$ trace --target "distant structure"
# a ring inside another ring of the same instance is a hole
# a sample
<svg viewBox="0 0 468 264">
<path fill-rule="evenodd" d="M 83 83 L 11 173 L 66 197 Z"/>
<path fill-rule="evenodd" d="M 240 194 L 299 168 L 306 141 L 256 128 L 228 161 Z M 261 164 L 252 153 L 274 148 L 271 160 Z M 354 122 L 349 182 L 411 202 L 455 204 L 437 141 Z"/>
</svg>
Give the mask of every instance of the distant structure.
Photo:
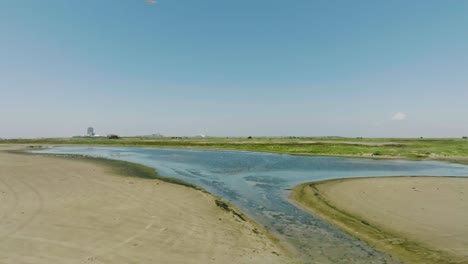
<svg viewBox="0 0 468 264">
<path fill-rule="evenodd" d="M 87 135 L 89 137 L 93 137 L 95 136 L 94 129 L 93 127 L 88 127 L 87 132 L 86 136 Z"/>
<path fill-rule="evenodd" d="M 110 134 L 106 137 L 109 139 L 120 139 L 120 137 L 118 135 L 114 134 Z"/>
<path fill-rule="evenodd" d="M 150 136 L 150 137 L 157 138 L 163 138 L 164 136 L 160 133 L 156 133 L 151 135 Z"/>
</svg>

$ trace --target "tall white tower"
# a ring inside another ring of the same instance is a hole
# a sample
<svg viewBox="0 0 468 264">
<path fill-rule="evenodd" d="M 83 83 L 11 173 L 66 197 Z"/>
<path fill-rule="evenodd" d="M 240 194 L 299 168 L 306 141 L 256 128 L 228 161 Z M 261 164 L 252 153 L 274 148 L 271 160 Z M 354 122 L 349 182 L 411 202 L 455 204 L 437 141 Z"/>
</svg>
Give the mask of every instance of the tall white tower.
<svg viewBox="0 0 468 264">
<path fill-rule="evenodd" d="M 93 127 L 88 127 L 87 132 L 87 136 L 91 137 L 95 136 L 94 129 Z"/>
</svg>

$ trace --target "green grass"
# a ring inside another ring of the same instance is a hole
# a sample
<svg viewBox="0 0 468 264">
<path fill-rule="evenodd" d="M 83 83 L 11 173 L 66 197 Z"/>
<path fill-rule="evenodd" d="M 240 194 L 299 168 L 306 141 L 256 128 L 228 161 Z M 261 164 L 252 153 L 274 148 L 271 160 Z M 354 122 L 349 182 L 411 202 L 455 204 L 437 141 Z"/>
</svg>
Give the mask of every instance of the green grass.
<svg viewBox="0 0 468 264">
<path fill-rule="evenodd" d="M 206 139 L 190 138 L 179 138 L 175 139 L 169 138 L 154 139 L 146 138 L 124 138 L 117 140 L 113 140 L 102 138 L 61 138 L 39 139 L 22 139 L 0 140 L 0 144 L 63 145 L 84 145 L 117 146 L 162 147 L 242 150 L 307 155 L 325 155 L 369 157 L 392 157 L 415 158 L 468 157 L 468 139 L 457 139 L 453 138 L 439 139 L 415 139 L 393 138 L 364 138 L 316 137 L 308 138 L 255 138 L 251 139 L 243 138 L 210 138 Z"/>
</svg>

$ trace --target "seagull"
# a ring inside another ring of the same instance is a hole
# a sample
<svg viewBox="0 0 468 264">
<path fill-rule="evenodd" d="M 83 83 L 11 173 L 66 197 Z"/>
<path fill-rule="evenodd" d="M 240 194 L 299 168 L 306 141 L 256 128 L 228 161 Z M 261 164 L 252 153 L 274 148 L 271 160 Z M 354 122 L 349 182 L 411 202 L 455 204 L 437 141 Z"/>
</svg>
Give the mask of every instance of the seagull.
<svg viewBox="0 0 468 264">
<path fill-rule="evenodd" d="M 156 0 L 147 0 L 148 4 L 155 4 L 156 2 Z"/>
</svg>

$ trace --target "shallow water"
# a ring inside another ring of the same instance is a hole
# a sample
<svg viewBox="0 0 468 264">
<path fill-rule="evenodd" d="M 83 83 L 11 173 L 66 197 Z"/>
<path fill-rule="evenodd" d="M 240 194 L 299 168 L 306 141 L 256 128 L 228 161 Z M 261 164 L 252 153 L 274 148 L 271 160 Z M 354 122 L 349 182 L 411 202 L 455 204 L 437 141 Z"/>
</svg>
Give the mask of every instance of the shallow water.
<svg viewBox="0 0 468 264">
<path fill-rule="evenodd" d="M 372 248 L 366 244 L 344 233 L 333 226 L 303 211 L 288 201 L 289 189 L 300 183 L 324 179 L 373 176 L 398 176 L 402 175 L 417 176 L 468 176 L 468 166 L 440 162 L 428 161 L 379 160 L 350 158 L 298 156 L 264 153 L 233 151 L 218 151 L 178 149 L 132 148 L 104 147 L 54 147 L 41 152 L 60 154 L 79 154 L 96 157 L 102 157 L 139 163 L 155 168 L 161 175 L 178 178 L 197 185 L 230 202 L 271 231 L 279 235 L 281 239 L 294 246 L 302 257 L 305 263 L 399 263 L 398 261 Z"/>
</svg>

